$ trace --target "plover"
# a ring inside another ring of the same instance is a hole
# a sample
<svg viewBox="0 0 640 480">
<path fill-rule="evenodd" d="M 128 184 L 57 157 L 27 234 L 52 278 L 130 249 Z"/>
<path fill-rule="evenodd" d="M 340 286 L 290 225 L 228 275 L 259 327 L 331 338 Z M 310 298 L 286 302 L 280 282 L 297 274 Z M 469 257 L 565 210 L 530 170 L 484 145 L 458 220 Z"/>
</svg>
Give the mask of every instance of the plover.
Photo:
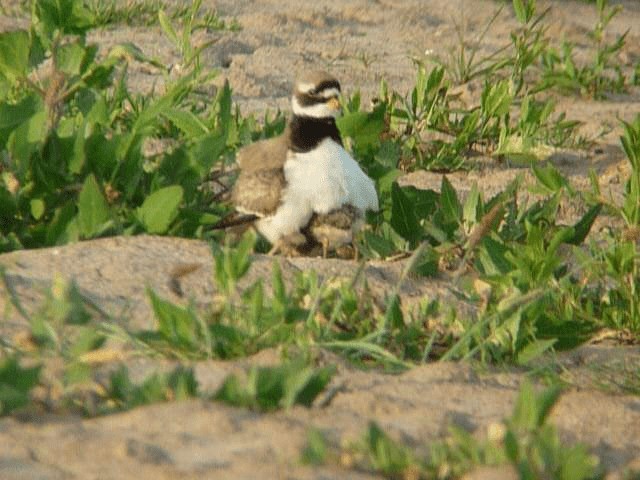
<svg viewBox="0 0 640 480">
<path fill-rule="evenodd" d="M 296 82 L 291 100 L 292 116 L 283 134 L 276 138 L 260 141 L 243 148 L 236 154 L 240 172 L 232 193 L 232 201 L 237 211 L 253 221 L 256 228 L 273 246 L 272 252 L 300 247 L 309 240 L 301 231 L 307 226 L 313 237 L 327 249 L 332 243 L 320 228 L 322 218 L 347 206 L 350 213 L 339 215 L 343 225 L 348 217 L 362 218 L 366 210 L 378 210 L 378 199 L 374 184 L 344 148 L 334 119 L 340 112 L 339 96 L 340 85 L 337 79 L 325 72 L 314 72 L 300 77 Z M 341 228 L 347 236 L 352 236 L 353 230 Z M 315 213 L 315 225 L 309 223 Z"/>
<path fill-rule="evenodd" d="M 357 251 L 353 246 L 354 234 L 361 229 L 364 224 L 364 219 L 363 212 L 352 205 L 347 204 L 326 214 L 318 214 L 314 213 L 309 223 L 302 231 L 307 241 L 304 248 L 311 252 L 316 251 L 315 246 L 322 247 L 322 255 L 324 259 L 328 256 L 329 251 L 335 251 L 338 256 L 344 258 L 353 258 L 357 255 Z"/>
</svg>

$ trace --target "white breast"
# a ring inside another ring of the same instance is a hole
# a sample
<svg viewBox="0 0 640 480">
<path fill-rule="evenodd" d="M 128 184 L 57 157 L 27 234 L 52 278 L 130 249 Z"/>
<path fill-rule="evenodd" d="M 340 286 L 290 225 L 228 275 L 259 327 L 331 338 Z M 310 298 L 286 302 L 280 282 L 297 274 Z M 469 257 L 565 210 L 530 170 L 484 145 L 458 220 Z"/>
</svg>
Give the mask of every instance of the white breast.
<svg viewBox="0 0 640 480">
<path fill-rule="evenodd" d="M 284 167 L 284 171 L 287 187 L 283 194 L 281 205 L 273 216 L 262 219 L 256 223 L 258 229 L 271 243 L 275 243 L 282 236 L 298 231 L 307 225 L 313 213 L 326 214 L 346 204 L 350 204 L 361 210 L 378 210 L 378 198 L 373 181 L 363 172 L 357 163 L 342 146 L 330 139 L 325 139 L 313 151 L 302 153 L 290 153 Z"/>
<path fill-rule="evenodd" d="M 330 139 L 324 139 L 317 148 L 309 152 L 293 154 L 285 165 L 285 177 L 289 186 L 289 190 L 295 190 L 295 196 L 308 203 L 313 211 L 320 214 L 325 214 L 340 207 L 346 203 L 351 204 L 362 211 L 378 209 L 378 199 L 373 181 L 363 172 L 357 163 L 342 146 Z"/>
</svg>

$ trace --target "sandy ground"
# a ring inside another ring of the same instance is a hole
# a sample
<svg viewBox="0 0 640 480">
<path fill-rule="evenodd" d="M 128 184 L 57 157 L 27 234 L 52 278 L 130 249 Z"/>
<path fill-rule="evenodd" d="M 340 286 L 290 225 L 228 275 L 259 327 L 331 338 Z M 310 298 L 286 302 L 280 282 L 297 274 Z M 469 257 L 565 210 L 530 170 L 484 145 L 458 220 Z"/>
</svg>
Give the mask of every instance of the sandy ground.
<svg viewBox="0 0 640 480">
<path fill-rule="evenodd" d="M 336 465 L 313 469 L 299 465 L 298 458 L 309 428 L 318 427 L 337 445 L 361 433 L 372 419 L 396 436 L 419 448 L 444 435 L 451 423 L 483 433 L 489 424 L 508 416 L 523 374 L 489 370 L 477 372 L 467 365 L 429 364 L 396 376 L 354 370 L 337 358 L 329 359 L 339 365 L 339 372 L 332 385 L 338 393 L 327 406 L 262 415 L 202 400 L 158 405 L 96 419 L 49 415 L 22 416 L 0 419 L 0 479 L 248 478 L 378 478 L 370 473 L 344 470 Z M 400 93 L 409 90 L 414 79 L 413 58 L 424 60 L 430 55 L 444 55 L 457 44 L 456 25 L 463 27 L 467 41 L 473 41 L 496 10 L 497 2 L 481 0 L 322 1 L 300 3 L 289 0 L 204 0 L 204 6 L 215 8 L 225 20 L 237 19 L 243 29 L 238 32 L 199 32 L 196 41 L 217 40 L 203 55 L 205 68 L 220 70 L 210 90 L 228 78 L 242 112 L 286 109 L 295 72 L 311 68 L 325 68 L 339 77 L 347 94 L 360 88 L 366 103 L 375 96 L 381 78 Z M 133 329 L 149 328 L 153 321 L 143 291 L 146 284 L 171 297 L 167 285 L 169 272 L 179 262 L 201 261 L 203 267 L 184 281 L 185 294 L 205 304 L 216 291 L 210 275 L 211 260 L 208 247 L 200 242 L 177 239 L 141 237 L 98 240 L 54 249 L 0 255 L 11 283 L 28 309 L 40 302 L 42 289 L 56 272 L 76 280 L 85 293 Z M 566 392 L 552 414 L 564 440 L 585 442 L 610 471 L 620 472 L 627 465 L 640 462 L 640 398 L 607 394 L 595 388 L 590 366 L 640 360 L 639 349 L 588 345 L 559 359 L 581 387 Z M 595 169 L 606 192 L 619 196 L 627 171 L 618 142 L 618 118 L 629 120 L 640 112 L 640 89 L 601 101 L 559 96 L 558 109 L 583 122 L 583 134 L 594 136 L 604 127 L 613 127 L 587 151 L 560 152 L 551 159 L 579 187 L 587 186 L 589 168 Z M 596 22 L 594 8 L 580 1 L 538 2 L 553 8 L 548 27 L 555 38 L 565 37 L 576 42 L 578 54 L 588 57 L 591 52 L 584 36 Z M 129 40 L 167 65 L 178 65 L 179 57 L 158 27 L 116 27 L 93 32 L 90 38 L 104 48 Z M 508 181 L 525 169 L 484 161 L 469 171 L 449 175 L 453 184 L 464 192 L 476 181 L 487 194 L 501 190 Z M 629 66 L 640 60 L 640 1 L 615 1 L 626 9 L 609 26 L 612 36 L 631 29 L 620 61 Z M 275 363 L 279 352 L 269 351 L 239 362 L 204 362 L 194 365 L 203 389 L 214 391 L 227 373 L 249 365 Z M 279 260 L 287 279 L 300 269 L 314 269 L 324 276 L 349 276 L 357 266 L 347 261 L 310 259 Z M 408 305 L 426 295 L 448 301 L 453 298 L 446 280 L 411 280 L 402 288 L 403 301 Z M 482 42 L 480 52 L 488 53 L 508 42 L 508 34 L 518 24 L 509 8 L 505 8 Z M 397 281 L 403 264 L 371 263 L 366 272 L 373 290 L 380 295 Z M 149 67 L 137 64 L 131 71 L 131 86 L 143 92 L 162 87 L 161 75 Z M 2 335 L 13 335 L 25 326 L 7 307 L 7 293 L 1 291 Z M 416 171 L 402 181 L 424 187 L 438 187 L 442 175 Z M 129 366 L 138 376 L 169 363 L 130 358 Z M 271 260 L 258 256 L 249 279 L 270 276 Z M 25 24 L 20 19 L 0 17 L 0 30 Z"/>
</svg>

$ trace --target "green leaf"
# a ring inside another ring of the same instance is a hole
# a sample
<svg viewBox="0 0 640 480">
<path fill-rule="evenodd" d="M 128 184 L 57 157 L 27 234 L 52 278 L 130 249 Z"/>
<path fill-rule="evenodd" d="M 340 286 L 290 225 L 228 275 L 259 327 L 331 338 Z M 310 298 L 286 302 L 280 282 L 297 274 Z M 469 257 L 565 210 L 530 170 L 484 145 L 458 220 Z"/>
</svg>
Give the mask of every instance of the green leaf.
<svg viewBox="0 0 640 480">
<path fill-rule="evenodd" d="M 327 459 L 327 451 L 328 449 L 326 440 L 322 432 L 316 429 L 309 430 L 307 437 L 307 443 L 301 455 L 301 460 L 303 464 L 316 466 L 324 464 Z"/>
<path fill-rule="evenodd" d="M 12 356 L 0 361 L 0 416 L 5 415 L 16 409 L 27 405 L 29 401 L 29 392 L 39 382 L 39 378 L 41 367 L 21 368 L 16 356 Z"/>
<path fill-rule="evenodd" d="M 294 405 L 298 404 L 310 407 L 317 396 L 326 386 L 334 373 L 334 367 L 326 367 L 317 369 L 301 366 L 299 362 L 294 362 L 272 367 L 252 367 L 246 375 L 246 379 L 242 379 L 236 375 L 229 375 L 214 396 L 215 400 L 224 402 L 231 405 L 245 407 L 265 411 L 274 410 L 280 408 L 289 408 Z"/>
<path fill-rule="evenodd" d="M 67 354 L 72 358 L 76 358 L 85 353 L 98 349 L 104 344 L 106 337 L 93 326 L 81 328 L 79 334 L 75 337 L 74 341 L 69 347 Z"/>
<path fill-rule="evenodd" d="M 537 400 L 534 389 L 530 382 L 524 381 L 520 389 L 513 412 L 512 416 L 510 420 L 513 426 L 519 429 L 527 430 L 531 430 L 538 426 L 537 420 L 538 416 L 536 401 Z"/>
<path fill-rule="evenodd" d="M 456 192 L 452 185 L 449 181 L 446 176 L 443 175 L 441 187 L 441 207 L 445 220 L 445 221 L 459 224 L 462 218 L 463 209 L 460 203 Z"/>
<path fill-rule="evenodd" d="M 29 65 L 29 60 L 30 40 L 28 32 L 20 30 L 9 32 L 4 32 L 0 34 L 0 76 L 5 77 L 12 85 L 18 79 L 26 76 Z"/>
<path fill-rule="evenodd" d="M 84 238 L 89 238 L 99 233 L 104 225 L 110 218 L 110 214 L 108 205 L 96 180 L 95 176 L 91 174 L 86 179 L 84 183 L 78 199 L 78 220 L 80 233 Z"/>
<path fill-rule="evenodd" d="M 402 187 L 402 191 L 413 205 L 413 209 L 417 218 L 420 220 L 428 218 L 436 211 L 439 199 L 438 193 L 432 190 L 419 189 L 412 186 Z"/>
<path fill-rule="evenodd" d="M 579 245 L 583 242 L 590 231 L 603 206 L 602 204 L 597 204 L 590 208 L 588 212 L 573 226 L 573 236 L 565 241 L 568 243 L 574 245 Z"/>
<path fill-rule="evenodd" d="M 387 257 L 391 255 L 397 251 L 395 246 L 393 242 L 389 239 L 382 236 L 369 231 L 364 231 L 364 242 L 366 246 L 372 253 L 376 254 L 379 258 L 383 258 Z"/>
<path fill-rule="evenodd" d="M 531 431 L 542 426 L 547 418 L 552 408 L 556 403 L 563 389 L 558 386 L 552 386 L 544 390 L 539 394 L 536 393 L 532 385 L 527 381 L 522 384 L 510 422 L 513 427 L 526 431 Z"/>
<path fill-rule="evenodd" d="M 481 196 L 476 183 L 474 183 L 470 192 L 468 195 L 463 208 L 463 219 L 467 224 L 472 225 L 479 219 L 479 208 L 481 205 Z"/>
<path fill-rule="evenodd" d="M 40 198 L 35 198 L 30 200 L 30 208 L 32 216 L 35 220 L 39 220 L 45 212 L 45 205 L 44 201 Z"/>
<path fill-rule="evenodd" d="M 53 214 L 53 218 L 50 222 L 47 228 L 45 240 L 47 245 L 57 245 L 67 243 L 75 239 L 71 231 L 76 227 L 70 227 L 76 217 L 76 211 L 75 206 L 71 203 L 69 203 L 64 206 L 57 208 Z"/>
<path fill-rule="evenodd" d="M 209 133 L 209 131 L 205 124 L 196 116 L 189 111 L 177 109 L 178 108 L 171 108 L 161 113 L 186 135 L 188 139 L 193 139 L 201 137 Z"/>
<path fill-rule="evenodd" d="M 518 365 L 526 365 L 539 357 L 547 351 L 552 348 L 557 341 L 557 339 L 547 339 L 545 340 L 537 340 L 533 342 L 528 344 L 518 353 L 516 361 Z"/>
<path fill-rule="evenodd" d="M 395 294 L 391 298 L 387 300 L 387 303 L 385 315 L 385 323 L 384 321 L 385 328 L 390 330 L 395 329 L 402 329 L 405 325 L 404 318 L 400 304 L 400 299 L 399 295 Z"/>
<path fill-rule="evenodd" d="M 124 58 L 127 59 L 131 58 L 142 63 L 147 63 L 159 68 L 167 69 L 167 66 L 156 60 L 145 55 L 143 51 L 136 45 L 130 42 L 123 42 L 113 47 L 109 52 L 107 56 L 109 58 L 116 59 L 120 59 Z"/>
<path fill-rule="evenodd" d="M 81 69 L 87 50 L 84 45 L 78 42 L 72 42 L 70 43 L 64 44 L 58 47 L 56 51 L 56 63 L 59 70 L 69 75 L 78 75 L 81 73 Z"/>
<path fill-rule="evenodd" d="M 82 0 L 39 0 L 34 3 L 34 7 L 33 11 L 35 16 L 34 23 L 36 30 L 40 35 L 43 41 L 47 43 L 51 42 L 53 38 L 54 32 L 59 31 L 65 34 L 75 34 L 82 35 L 95 24 L 95 18 L 89 9 L 84 6 Z"/>
<path fill-rule="evenodd" d="M 179 400 L 196 396 L 198 392 L 198 384 L 191 368 L 178 367 L 170 373 L 156 373 L 148 377 L 140 384 L 135 384 L 131 381 L 127 368 L 123 366 L 111 374 L 109 386 L 107 392 L 107 404 L 100 409 L 103 414 L 115 410 L 121 410 L 156 402 L 161 402 L 174 399 Z"/>
<path fill-rule="evenodd" d="M 163 9 L 158 10 L 158 19 L 161 27 L 166 36 L 168 37 L 175 47 L 180 48 L 181 43 L 175 30 L 171 24 L 171 22 L 169 18 Z"/>
<path fill-rule="evenodd" d="M 543 168 L 532 164 L 532 170 L 539 183 L 550 193 L 555 193 L 565 187 L 568 187 L 568 181 L 562 175 L 556 167 L 552 165 Z"/>
<path fill-rule="evenodd" d="M 370 422 L 366 436 L 366 441 L 369 458 L 374 468 L 381 471 L 386 475 L 390 477 L 400 477 L 402 473 L 406 471 L 412 463 L 412 457 L 408 448 L 403 445 L 396 442 L 392 439 L 374 422 Z"/>
<path fill-rule="evenodd" d="M 12 129 L 26 121 L 34 115 L 39 110 L 43 109 L 43 105 L 41 99 L 36 95 L 29 95 L 16 104 L 0 103 L 0 131 L 7 129 Z"/>
<path fill-rule="evenodd" d="M 525 8 L 523 1 L 527 1 L 525 0 L 513 0 L 513 6 L 516 17 L 520 23 L 526 23 L 527 21 L 527 16 Z"/>
<path fill-rule="evenodd" d="M 47 133 L 47 118 L 45 110 L 39 110 L 26 121 L 20 125 L 9 135 L 7 145 L 15 163 L 17 178 L 23 178 L 33 171 L 31 167 L 33 154 L 41 150 L 42 145 L 45 141 Z"/>
<path fill-rule="evenodd" d="M 160 189 L 148 196 L 143 203 L 137 210 L 137 216 L 147 232 L 152 233 L 165 233 L 168 229 L 170 225 L 177 216 L 179 212 L 179 207 L 183 197 L 183 188 L 177 184 Z"/>
<path fill-rule="evenodd" d="M 392 207 L 390 223 L 394 230 L 406 240 L 411 242 L 415 242 L 421 237 L 421 230 L 415 213 L 414 206 L 397 182 L 392 185 L 391 197 L 392 199 Z"/>
<path fill-rule="evenodd" d="M 199 321 L 193 309 L 189 308 L 185 308 L 162 299 L 152 289 L 147 289 L 147 294 L 150 300 L 155 317 L 158 322 L 158 330 L 165 340 L 173 346 L 180 348 L 193 348 L 197 343 L 199 327 Z"/>
<path fill-rule="evenodd" d="M 306 407 L 311 407 L 314 400 L 324 389 L 331 379 L 336 369 L 330 366 L 316 369 L 309 367 L 304 368 L 294 362 L 289 366 L 287 366 L 285 384 L 284 390 L 285 394 L 280 404 L 285 408 L 289 408 L 296 404 L 302 405 Z"/>
<path fill-rule="evenodd" d="M 347 114 L 337 119 L 336 122 L 337 126 L 343 136 L 352 138 L 354 142 L 354 149 L 360 151 L 367 150 L 380 144 L 380 136 L 385 127 L 384 117 L 385 113 L 385 105 L 381 103 L 371 112 L 356 112 Z"/>
</svg>

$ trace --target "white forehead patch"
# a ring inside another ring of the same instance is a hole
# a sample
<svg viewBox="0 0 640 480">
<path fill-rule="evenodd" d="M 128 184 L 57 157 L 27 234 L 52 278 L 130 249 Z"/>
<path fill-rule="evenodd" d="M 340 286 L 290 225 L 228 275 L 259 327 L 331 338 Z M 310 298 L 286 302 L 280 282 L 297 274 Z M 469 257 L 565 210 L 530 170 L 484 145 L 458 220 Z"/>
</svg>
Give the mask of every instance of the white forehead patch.
<svg viewBox="0 0 640 480">
<path fill-rule="evenodd" d="M 324 98 L 329 99 L 327 98 L 338 97 L 340 93 L 338 89 L 336 88 L 328 88 L 330 89 L 325 89 L 320 92 L 320 95 Z"/>
<path fill-rule="evenodd" d="M 302 82 L 297 84 L 297 90 L 301 93 L 308 93 L 315 89 L 315 84 L 311 83 L 308 83 Z"/>
<path fill-rule="evenodd" d="M 326 103 L 319 103 L 307 106 L 302 106 L 299 102 L 295 95 L 292 98 L 292 109 L 295 115 L 302 116 L 317 118 L 328 118 L 332 117 L 335 118 L 339 115 L 339 111 L 329 108 Z"/>
</svg>

